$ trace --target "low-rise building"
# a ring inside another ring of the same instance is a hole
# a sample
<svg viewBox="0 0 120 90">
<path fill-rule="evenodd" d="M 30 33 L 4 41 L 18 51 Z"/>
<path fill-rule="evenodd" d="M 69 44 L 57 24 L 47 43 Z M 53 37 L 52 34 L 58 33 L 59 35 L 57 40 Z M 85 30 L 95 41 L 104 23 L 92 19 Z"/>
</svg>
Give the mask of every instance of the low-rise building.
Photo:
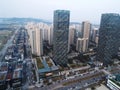
<svg viewBox="0 0 120 90">
<path fill-rule="evenodd" d="M 107 86 L 112 90 L 120 90 L 120 73 L 119 75 L 111 76 L 109 76 L 107 82 Z"/>
<path fill-rule="evenodd" d="M 7 88 L 6 81 L 7 71 L 3 71 L 1 72 L 0 73 L 0 90 L 5 90 Z"/>
<path fill-rule="evenodd" d="M 40 78 L 47 77 L 51 76 L 58 71 L 59 67 L 58 69 L 58 66 L 56 66 L 50 57 L 46 56 L 45 56 L 41 58 L 36 58 L 37 67 L 38 69 L 38 73 L 40 77 Z"/>
</svg>

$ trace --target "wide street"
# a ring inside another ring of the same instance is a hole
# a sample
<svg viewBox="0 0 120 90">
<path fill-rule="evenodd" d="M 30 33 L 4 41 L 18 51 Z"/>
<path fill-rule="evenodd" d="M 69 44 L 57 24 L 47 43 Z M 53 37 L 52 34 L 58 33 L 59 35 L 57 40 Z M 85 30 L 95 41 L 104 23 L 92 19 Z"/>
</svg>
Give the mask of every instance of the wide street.
<svg viewBox="0 0 120 90">
<path fill-rule="evenodd" d="M 104 73 L 101 71 L 95 71 L 97 72 L 87 74 L 83 76 L 79 76 L 71 79 L 66 80 L 62 80 L 58 82 L 55 82 L 54 84 L 40 88 L 36 87 L 33 88 L 36 90 L 68 90 L 70 88 L 77 88 L 79 85 L 80 88 L 84 88 L 89 86 L 90 85 L 94 84 L 102 80 L 104 76 Z"/>
<path fill-rule="evenodd" d="M 19 29 L 17 29 L 13 35 L 12 37 L 11 35 L 11 37 L 4 46 L 0 52 L 1 58 L 0 56 L 0 60 L 1 62 L 6 52 L 8 47 L 12 45 L 13 38 L 14 38 L 16 33 L 17 33 Z"/>
</svg>

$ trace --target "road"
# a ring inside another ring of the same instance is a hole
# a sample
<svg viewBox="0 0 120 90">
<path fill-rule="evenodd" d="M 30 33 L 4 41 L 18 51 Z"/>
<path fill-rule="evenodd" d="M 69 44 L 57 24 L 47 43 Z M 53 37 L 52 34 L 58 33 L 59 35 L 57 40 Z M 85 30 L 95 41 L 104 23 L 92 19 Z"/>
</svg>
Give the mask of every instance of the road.
<svg viewBox="0 0 120 90">
<path fill-rule="evenodd" d="M 77 68 L 68 70 L 62 71 L 60 72 L 63 74 L 65 74 L 67 72 L 73 72 L 81 70 L 89 69 L 91 67 L 89 66 L 85 66 L 83 67 Z"/>
<path fill-rule="evenodd" d="M 62 80 L 58 82 L 55 82 L 54 84 L 40 88 L 34 87 L 35 90 L 66 90 L 70 88 L 72 88 L 76 86 L 80 86 L 78 85 L 81 84 L 81 86 L 87 87 L 89 87 L 87 86 L 95 83 L 101 80 L 104 74 L 102 75 L 99 74 L 103 72 L 99 71 L 94 73 L 83 75 L 85 76 L 81 76 L 66 80 Z M 68 83 L 70 82 L 70 84 L 66 85 L 63 84 Z M 85 86 L 84 85 L 87 83 L 87 85 Z"/>
<path fill-rule="evenodd" d="M 18 30 L 17 29 L 13 35 L 12 37 L 11 35 L 11 37 L 4 46 L 0 52 L 1 55 L 0 60 L 1 61 L 2 61 L 6 52 L 8 47 L 12 45 L 12 41 L 15 36 L 15 34 L 16 32 L 17 33 Z"/>
</svg>

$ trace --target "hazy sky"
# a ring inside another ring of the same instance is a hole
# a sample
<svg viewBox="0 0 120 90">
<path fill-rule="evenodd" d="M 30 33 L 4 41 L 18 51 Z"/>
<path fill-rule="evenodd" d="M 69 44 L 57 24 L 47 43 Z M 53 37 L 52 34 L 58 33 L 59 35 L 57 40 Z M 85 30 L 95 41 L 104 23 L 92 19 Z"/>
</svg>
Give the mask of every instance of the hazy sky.
<svg viewBox="0 0 120 90">
<path fill-rule="evenodd" d="M 28 17 L 39 18 L 48 20 L 52 21 L 53 19 L 53 11 L 57 9 L 65 9 L 70 10 L 70 20 L 73 21 L 81 22 L 85 20 L 89 20 L 92 23 L 98 23 L 100 22 L 101 14 L 104 13 L 120 13 L 120 0 L 0 0 L 0 17 Z"/>
</svg>

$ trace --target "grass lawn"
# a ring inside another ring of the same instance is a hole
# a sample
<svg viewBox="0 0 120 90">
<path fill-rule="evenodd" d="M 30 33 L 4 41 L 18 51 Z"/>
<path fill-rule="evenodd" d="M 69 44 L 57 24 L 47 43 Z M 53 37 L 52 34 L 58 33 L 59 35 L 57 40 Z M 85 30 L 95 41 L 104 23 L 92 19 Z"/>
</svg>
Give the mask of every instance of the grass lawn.
<svg viewBox="0 0 120 90">
<path fill-rule="evenodd" d="M 50 62 L 50 58 L 46 58 L 46 61 L 49 67 L 52 67 L 53 65 L 51 61 Z"/>
<path fill-rule="evenodd" d="M 44 66 L 40 59 L 41 58 L 36 58 L 37 64 L 38 69 L 40 69 L 44 68 Z"/>
</svg>

